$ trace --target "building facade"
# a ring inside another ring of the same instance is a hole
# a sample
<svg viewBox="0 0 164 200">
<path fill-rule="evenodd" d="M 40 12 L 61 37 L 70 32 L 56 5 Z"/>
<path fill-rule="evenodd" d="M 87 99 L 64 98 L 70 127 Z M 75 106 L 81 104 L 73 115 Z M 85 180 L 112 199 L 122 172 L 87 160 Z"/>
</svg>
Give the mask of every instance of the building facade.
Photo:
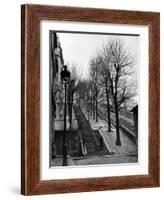
<svg viewBox="0 0 164 200">
<path fill-rule="evenodd" d="M 50 31 L 50 134 L 51 140 L 50 140 L 52 144 L 51 145 L 52 149 L 51 150 L 51 157 L 54 158 L 55 158 L 56 154 L 55 139 L 55 128 L 56 123 L 54 122 L 62 120 L 63 114 L 63 86 L 61 80 L 60 74 L 63 67 L 64 63 L 63 55 L 61 45 L 59 39 L 55 31 Z"/>
</svg>

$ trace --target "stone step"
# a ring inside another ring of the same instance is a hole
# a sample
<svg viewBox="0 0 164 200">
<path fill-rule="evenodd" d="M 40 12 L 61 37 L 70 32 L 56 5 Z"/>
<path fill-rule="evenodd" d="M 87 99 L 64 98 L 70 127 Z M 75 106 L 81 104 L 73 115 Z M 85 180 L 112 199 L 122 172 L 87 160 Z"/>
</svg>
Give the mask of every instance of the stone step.
<svg viewBox="0 0 164 200">
<path fill-rule="evenodd" d="M 81 131 L 82 138 L 84 139 L 84 144 L 86 145 L 87 149 L 87 153 L 90 154 L 94 155 L 95 154 L 99 151 L 101 151 L 99 140 L 100 134 L 99 132 L 94 132 L 92 129 L 88 120 L 86 120 L 85 115 L 81 112 L 81 108 L 79 107 L 74 107 L 75 111 L 75 114 L 78 121 L 80 131 Z M 100 152 L 100 154 L 108 153 L 108 152 L 107 148 L 105 153 L 105 150 L 104 152 Z M 105 148 L 105 143 L 104 146 Z"/>
</svg>

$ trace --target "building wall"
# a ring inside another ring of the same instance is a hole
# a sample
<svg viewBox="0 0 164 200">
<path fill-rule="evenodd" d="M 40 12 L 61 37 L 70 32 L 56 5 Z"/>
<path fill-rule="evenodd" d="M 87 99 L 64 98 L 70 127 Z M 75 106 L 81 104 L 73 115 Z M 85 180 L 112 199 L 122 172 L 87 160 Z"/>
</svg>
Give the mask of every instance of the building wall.
<svg viewBox="0 0 164 200">
<path fill-rule="evenodd" d="M 51 95 L 50 100 L 50 127 L 51 147 L 51 151 L 50 153 L 52 158 L 55 158 L 56 154 L 55 137 L 55 120 L 60 120 L 62 116 L 63 110 L 63 91 L 60 74 L 61 70 L 62 70 L 64 61 L 63 58 L 62 50 L 59 39 L 56 33 L 52 31 L 50 33 L 50 97 Z"/>
<path fill-rule="evenodd" d="M 51 105 L 54 107 L 55 111 L 54 110 L 53 117 L 56 118 L 60 118 L 60 117 L 62 110 L 63 99 L 62 97 L 63 95 L 62 90 L 63 92 L 61 81 L 60 74 L 63 67 L 64 62 L 63 57 L 62 50 L 59 39 L 56 33 L 55 32 L 51 32 L 50 36 L 51 38 L 51 44 L 50 49 L 51 53 L 50 66 L 50 72 L 51 80 L 50 87 L 52 99 Z M 54 104 L 53 102 L 54 100 Z"/>
</svg>

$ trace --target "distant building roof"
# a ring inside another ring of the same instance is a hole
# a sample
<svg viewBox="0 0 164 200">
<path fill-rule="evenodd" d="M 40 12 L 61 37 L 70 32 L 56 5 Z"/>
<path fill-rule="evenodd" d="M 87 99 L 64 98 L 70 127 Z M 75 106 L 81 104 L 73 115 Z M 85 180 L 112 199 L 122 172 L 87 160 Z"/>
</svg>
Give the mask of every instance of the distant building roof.
<svg viewBox="0 0 164 200">
<path fill-rule="evenodd" d="M 134 106 L 130 111 L 130 112 L 134 112 L 138 111 L 138 105 Z"/>
</svg>

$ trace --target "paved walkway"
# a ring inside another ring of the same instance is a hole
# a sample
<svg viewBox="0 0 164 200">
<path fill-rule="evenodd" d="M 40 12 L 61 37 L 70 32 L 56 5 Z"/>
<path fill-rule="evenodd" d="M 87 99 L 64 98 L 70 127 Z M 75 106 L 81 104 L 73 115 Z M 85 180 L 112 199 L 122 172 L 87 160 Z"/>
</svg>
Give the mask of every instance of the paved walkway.
<svg viewBox="0 0 164 200">
<path fill-rule="evenodd" d="M 122 115 L 123 114 L 119 113 L 120 122 L 120 126 L 135 138 L 134 124 L 134 120 L 132 120 L 132 119 Z M 107 111 L 105 110 L 103 109 L 105 108 L 99 107 L 99 111 L 100 117 L 102 114 L 104 118 L 107 119 L 108 117 Z M 110 113 L 112 123 L 115 124 L 115 113 L 111 112 L 111 115 Z"/>
<path fill-rule="evenodd" d="M 106 121 L 99 118 L 98 117 L 98 122 L 97 122 L 90 117 L 89 121 L 91 126 L 93 130 L 99 130 L 100 133 L 103 138 L 105 143 L 108 148 L 109 152 L 115 155 L 137 155 L 137 146 L 133 143 L 122 129 L 120 129 L 120 137 L 122 145 L 120 146 L 115 145 L 116 137 L 116 131 L 113 127 L 111 131 L 112 132 L 108 132 L 108 125 Z M 83 112 L 86 117 L 87 117 L 87 113 L 86 113 L 85 109 L 82 109 Z"/>
<path fill-rule="evenodd" d="M 133 163 L 137 162 L 137 158 L 136 156 L 132 156 L 128 155 L 130 156 L 124 155 L 125 156 L 120 155 L 122 156 L 110 155 L 105 155 L 103 156 L 96 156 L 81 158 L 77 159 L 79 158 L 72 159 L 71 165 L 93 165 L 110 164 L 116 164 L 129 163 Z"/>
<path fill-rule="evenodd" d="M 111 164 L 116 164 L 129 163 L 133 163 L 137 162 L 137 156 L 125 155 L 109 155 L 95 156 L 91 155 L 93 156 L 77 157 L 67 157 L 67 161 L 69 166 L 73 166 L 82 165 L 80 166 L 87 165 L 94 165 Z M 51 161 L 51 166 L 58 167 L 58 166 L 62 166 L 63 160 L 62 156 L 56 158 Z"/>
</svg>

